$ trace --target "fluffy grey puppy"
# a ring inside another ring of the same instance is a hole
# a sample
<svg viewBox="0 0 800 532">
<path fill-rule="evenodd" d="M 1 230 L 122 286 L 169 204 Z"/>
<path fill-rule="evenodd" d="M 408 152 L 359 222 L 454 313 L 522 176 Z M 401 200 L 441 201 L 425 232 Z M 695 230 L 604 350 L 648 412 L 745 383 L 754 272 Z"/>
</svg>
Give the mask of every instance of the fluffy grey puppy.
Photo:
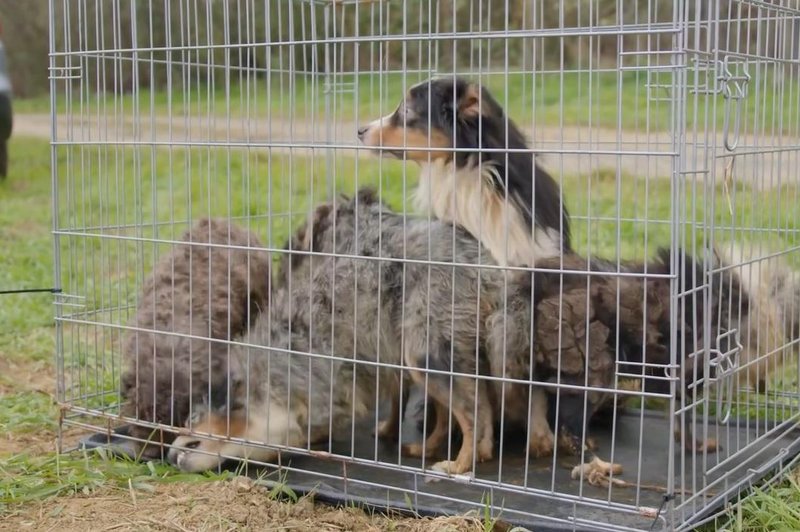
<svg viewBox="0 0 800 532">
<path fill-rule="evenodd" d="M 270 256 L 268 252 L 224 247 L 181 244 L 160 258 L 144 283 L 137 302 L 137 310 L 124 334 L 122 342 L 123 371 L 121 391 L 123 400 L 122 415 L 145 421 L 180 426 L 190 414 L 190 402 L 201 402 L 203 397 L 226 381 L 229 345 L 224 342 L 242 334 L 259 311 L 267 308 L 270 282 Z M 260 248 L 257 236 L 223 219 L 201 219 L 182 235 L 182 242 L 207 243 L 229 246 Z M 162 444 L 171 442 L 175 435 L 166 432 L 159 434 L 149 428 L 131 425 L 117 431 L 139 439 L 155 439 L 151 445 L 133 443 L 133 453 L 151 457 L 160 456 Z"/>
</svg>

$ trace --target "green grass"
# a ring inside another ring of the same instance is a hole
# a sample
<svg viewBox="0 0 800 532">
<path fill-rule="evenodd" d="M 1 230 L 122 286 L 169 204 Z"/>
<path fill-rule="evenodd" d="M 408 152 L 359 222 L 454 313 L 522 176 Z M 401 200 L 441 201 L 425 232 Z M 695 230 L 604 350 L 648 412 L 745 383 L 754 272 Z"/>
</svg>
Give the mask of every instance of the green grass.
<svg viewBox="0 0 800 532">
<path fill-rule="evenodd" d="M 749 496 L 731 508 L 728 513 L 711 523 L 700 528 L 704 532 L 710 532 L 720 530 L 728 532 L 759 532 L 800 530 L 800 479 L 796 471 L 784 481 L 765 490 L 755 486 Z"/>
<path fill-rule="evenodd" d="M 56 497 L 80 493 L 89 494 L 101 488 L 112 487 L 145 491 L 153 491 L 153 484 L 160 482 L 202 482 L 230 478 L 234 474 L 227 472 L 220 473 L 191 474 L 179 473 L 174 467 L 154 462 L 145 463 L 109 456 L 102 449 L 77 453 L 66 455 L 52 455 L 33 457 L 26 455 L 16 455 L 0 461 L 0 516 L 14 505 Z"/>
<path fill-rule="evenodd" d="M 130 118 L 136 113 L 157 116 L 183 116 L 188 113 L 289 118 L 305 120 L 327 116 L 346 122 L 361 122 L 385 115 L 396 107 L 407 87 L 428 78 L 427 74 L 341 74 L 335 78 L 336 86 L 348 89 L 331 92 L 335 95 L 326 101 L 325 80 L 320 74 L 272 74 L 270 78 L 239 79 L 234 72 L 229 86 L 218 80 L 213 86 L 194 83 L 188 87 L 178 86 L 171 91 L 145 89 L 119 98 L 87 89 L 82 93 L 76 88 L 68 96 L 62 89 L 57 98 L 57 112 L 113 113 Z M 650 78 L 642 71 L 613 72 L 602 70 L 590 73 L 580 72 L 521 74 L 485 73 L 480 78 L 517 123 L 526 127 L 539 124 L 633 129 L 639 131 L 670 130 L 674 110 L 670 101 L 672 76 L 666 72 L 651 74 Z M 782 92 L 773 89 L 774 71 L 763 66 L 758 74 L 759 83 L 751 82 L 742 107 L 743 131 L 762 131 L 799 135 L 800 109 L 797 102 L 800 84 L 784 80 Z M 679 98 L 686 100 L 687 129 L 705 130 L 711 125 L 722 128 L 725 109 L 723 95 L 707 95 L 692 89 L 706 82 L 688 73 L 688 92 Z M 15 108 L 18 113 L 50 111 L 49 97 L 15 101 Z"/>
<path fill-rule="evenodd" d="M 52 397 L 43 392 L 19 392 L 0 397 L 0 437 L 5 437 L 12 433 L 16 434 L 33 433 L 44 429 L 54 432 L 57 428 L 57 412 Z"/>
<path fill-rule="evenodd" d="M 0 255 L 0 290 L 49 287 L 53 286 L 52 238 L 49 232 L 51 222 L 50 203 L 50 170 L 49 151 L 46 143 L 13 139 L 9 147 L 12 155 L 9 178 L 4 182 L 0 182 L 0 241 L 3 251 Z M 0 356 L 16 357 L 22 349 L 25 357 L 40 360 L 51 358 L 53 348 L 51 338 L 52 314 L 51 295 L 12 295 L 0 296 L 0 352 Z"/>
<path fill-rule="evenodd" d="M 10 143 L 11 161 L 10 174 L 5 182 L 0 182 L 0 241 L 3 251 L 0 255 L 0 290 L 53 287 L 51 216 L 48 206 L 50 193 L 50 168 L 47 143 L 14 138 Z M 0 360 L 10 364 L 33 363 L 22 370 L 52 367 L 54 349 L 52 296 L 48 294 L 25 294 L 21 295 L 0 295 Z M 56 427 L 57 411 L 51 398 L 44 393 L 18 389 L 16 380 L 19 376 L 0 371 L 0 438 L 6 438 L 9 433 L 32 433 L 43 430 L 53 431 Z M 2 395 L 2 389 L 12 390 L 9 394 Z"/>
<path fill-rule="evenodd" d="M 107 371 L 114 334 L 101 324 L 123 322 L 126 318 L 122 308 L 134 301 L 136 284 L 151 269 L 154 256 L 169 246 L 102 236 L 177 239 L 188 220 L 207 215 L 241 217 L 270 247 L 280 247 L 294 225 L 305 216 L 311 206 L 327 198 L 329 178 L 337 192 L 350 192 L 367 183 L 381 188 L 385 199 L 396 209 L 403 209 L 404 192 L 416 182 L 416 170 L 394 161 L 340 157 L 330 166 L 322 156 L 314 159 L 266 153 L 262 150 L 120 148 L 104 146 L 63 146 L 56 150 L 59 198 L 57 205 L 59 229 L 91 234 L 61 237 L 62 284 L 66 293 L 85 296 L 81 307 L 64 309 L 100 321 L 100 326 L 65 327 L 66 364 L 85 369 L 70 381 L 81 392 L 110 391 L 91 400 L 93 406 L 114 407 L 118 375 Z M 580 251 L 628 259 L 651 255 L 657 246 L 670 244 L 671 191 L 670 180 L 655 179 L 645 182 L 633 176 L 602 170 L 591 176 L 566 175 L 561 179 L 574 220 L 575 245 Z M 52 238 L 50 234 L 50 150 L 48 142 L 17 138 L 11 144 L 12 166 L 11 176 L 0 187 L 0 285 L 3 289 L 52 286 Z M 166 480 L 199 480 L 201 476 L 184 477 L 163 466 L 132 463 L 92 453 L 64 456 L 0 458 L 0 514 L 4 505 L 95 489 L 108 484 L 126 486 L 129 479 L 139 485 Z M 730 210 L 724 187 L 688 186 L 674 197 L 692 223 L 681 227 L 683 241 L 703 241 L 703 194 L 713 194 L 716 223 L 743 227 L 775 225 L 777 215 L 783 228 L 796 229 L 800 221 L 795 189 L 788 188 L 761 193 L 737 183 L 737 198 L 744 200 Z M 51 295 L 1 296 L 0 317 L 0 356 L 16 360 L 51 361 L 53 350 Z M 0 397 L 0 436 L 55 428 L 56 410 L 47 396 L 18 389 Z M 793 487 L 772 489 L 762 496 L 800 505 L 800 492 Z M 762 524 L 775 517 L 746 505 L 746 518 Z M 783 235 L 774 235 L 775 244 L 786 246 L 793 242 Z M 623 222 L 597 221 L 597 217 L 630 218 Z"/>
</svg>

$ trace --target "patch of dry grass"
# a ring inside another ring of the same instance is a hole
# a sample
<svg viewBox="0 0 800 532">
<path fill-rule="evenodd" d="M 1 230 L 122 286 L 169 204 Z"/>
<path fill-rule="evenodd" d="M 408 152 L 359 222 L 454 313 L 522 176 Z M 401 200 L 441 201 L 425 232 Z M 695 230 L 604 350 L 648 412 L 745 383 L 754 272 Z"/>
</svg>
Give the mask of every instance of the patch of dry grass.
<svg viewBox="0 0 800 532">
<path fill-rule="evenodd" d="M 293 503 L 275 500 L 270 489 L 243 476 L 228 480 L 200 483 L 167 483 L 148 485 L 151 489 L 107 487 L 90 493 L 25 505 L 13 509 L 4 517 L 4 525 L 10 530 L 57 530 L 67 532 L 130 530 L 151 531 L 274 530 L 367 531 L 402 531 L 413 532 L 436 531 L 483 531 L 487 528 L 482 520 L 475 516 L 430 518 L 414 518 L 366 512 L 355 507 L 335 508 L 314 502 L 312 498 L 304 497 Z"/>
</svg>

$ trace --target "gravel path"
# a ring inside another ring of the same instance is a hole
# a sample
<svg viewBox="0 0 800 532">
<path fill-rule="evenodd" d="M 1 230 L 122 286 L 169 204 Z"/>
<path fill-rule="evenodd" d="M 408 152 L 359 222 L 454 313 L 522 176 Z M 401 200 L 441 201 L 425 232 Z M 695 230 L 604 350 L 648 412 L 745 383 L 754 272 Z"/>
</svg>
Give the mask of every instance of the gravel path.
<svg viewBox="0 0 800 532">
<path fill-rule="evenodd" d="M 83 118 L 60 116 L 57 122 L 57 141 L 62 142 L 139 142 L 178 143 L 229 143 L 240 145 L 270 146 L 273 151 L 287 151 L 291 145 L 294 153 L 310 152 L 309 147 L 322 148 L 329 135 L 337 149 L 367 156 L 367 151 L 356 152 L 355 123 L 336 122 L 327 130 L 325 124 L 296 121 L 232 118 L 229 122 L 223 117 L 158 118 L 152 121 L 147 116 L 136 122 L 131 118 L 87 116 Z M 585 174 L 591 171 L 615 171 L 618 167 L 624 173 L 645 178 L 668 178 L 672 172 L 674 147 L 670 136 L 662 131 L 649 133 L 601 129 L 541 127 L 527 133 L 535 149 L 542 151 L 540 162 L 553 174 Z M 743 137 L 739 142 L 733 168 L 733 179 L 750 182 L 763 189 L 800 181 L 800 139 L 776 136 L 763 136 L 758 139 Z M 688 170 L 685 174 L 689 180 L 710 178 L 712 167 L 717 181 L 726 178 L 732 157 L 722 148 L 718 149 L 716 158 L 702 150 L 703 137 L 687 139 L 684 145 Z M 13 134 L 50 139 L 51 118 L 48 114 L 16 114 Z M 756 144 L 772 147 L 771 153 L 756 153 L 748 147 Z"/>
</svg>

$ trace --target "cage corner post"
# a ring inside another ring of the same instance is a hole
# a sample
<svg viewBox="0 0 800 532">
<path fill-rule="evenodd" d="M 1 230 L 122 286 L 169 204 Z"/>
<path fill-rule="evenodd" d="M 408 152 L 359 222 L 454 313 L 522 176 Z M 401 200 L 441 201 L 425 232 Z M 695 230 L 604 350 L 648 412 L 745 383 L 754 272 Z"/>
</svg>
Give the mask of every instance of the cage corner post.
<svg viewBox="0 0 800 532">
<path fill-rule="evenodd" d="M 49 95 L 51 131 L 50 140 L 51 182 L 51 201 L 53 261 L 53 302 L 55 337 L 55 343 L 53 357 L 56 370 L 56 384 L 55 397 L 59 408 L 57 436 L 56 440 L 57 454 L 63 452 L 63 443 L 65 387 L 65 375 L 63 355 L 63 333 L 62 308 L 60 304 L 60 296 L 62 284 L 61 267 L 61 242 L 59 232 L 59 218 L 58 199 L 59 195 L 58 152 L 57 146 L 58 134 L 57 107 L 57 43 L 56 38 L 57 0 L 49 0 L 48 5 L 49 59 Z"/>
</svg>

